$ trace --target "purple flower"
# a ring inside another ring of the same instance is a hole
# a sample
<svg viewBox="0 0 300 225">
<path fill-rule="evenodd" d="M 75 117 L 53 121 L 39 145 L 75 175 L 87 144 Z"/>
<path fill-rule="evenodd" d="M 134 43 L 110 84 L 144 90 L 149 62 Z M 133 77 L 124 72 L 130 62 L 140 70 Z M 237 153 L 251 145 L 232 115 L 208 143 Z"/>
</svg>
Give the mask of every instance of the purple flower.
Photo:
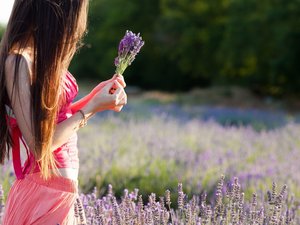
<svg viewBox="0 0 300 225">
<path fill-rule="evenodd" d="M 114 63 L 116 67 L 116 74 L 123 74 L 125 70 L 134 60 L 136 56 L 137 55 L 144 44 L 144 42 L 141 38 L 139 32 L 137 35 L 132 32 L 127 30 L 125 35 L 123 39 L 120 41 L 118 51 L 118 57 L 115 58 L 115 62 Z"/>
</svg>

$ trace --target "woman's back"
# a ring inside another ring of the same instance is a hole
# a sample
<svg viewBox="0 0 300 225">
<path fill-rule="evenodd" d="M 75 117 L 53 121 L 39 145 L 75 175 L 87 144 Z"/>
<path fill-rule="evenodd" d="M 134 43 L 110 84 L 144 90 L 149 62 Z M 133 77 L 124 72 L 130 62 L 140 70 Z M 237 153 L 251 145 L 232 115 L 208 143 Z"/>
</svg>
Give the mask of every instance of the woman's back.
<svg viewBox="0 0 300 225">
<path fill-rule="evenodd" d="M 24 166 L 21 165 L 20 152 L 19 145 L 13 147 L 13 160 L 14 164 L 15 172 L 18 178 L 23 178 L 25 174 L 29 174 L 33 166 L 36 168 L 32 172 L 39 172 L 40 170 L 35 161 L 32 151 L 28 149 L 28 145 L 24 142 L 24 134 L 20 130 L 10 102 L 7 97 L 6 106 L 7 114 L 9 115 L 9 119 L 12 132 L 12 136 L 16 141 L 20 138 L 23 142 L 24 145 L 27 150 L 27 159 L 24 164 Z M 59 111 L 57 115 L 56 122 L 58 124 L 73 115 L 71 108 L 72 102 L 78 93 L 78 86 L 76 80 L 68 70 L 62 77 L 61 86 L 62 84 L 62 92 L 60 95 L 60 104 Z M 77 177 L 79 166 L 79 162 L 77 144 L 77 133 L 75 132 L 68 140 L 68 141 L 54 151 L 53 153 L 57 163 L 56 164 L 59 169 L 66 168 L 70 168 L 76 170 L 71 177 L 72 179 L 76 179 Z M 30 55 L 25 50 L 21 56 L 23 60 L 27 63 L 28 71 L 31 71 L 30 67 L 32 66 Z M 8 57 L 16 57 L 13 54 Z M 70 172 L 63 171 L 63 173 L 67 173 L 70 174 Z M 8 76 L 7 79 L 11 79 Z"/>
</svg>

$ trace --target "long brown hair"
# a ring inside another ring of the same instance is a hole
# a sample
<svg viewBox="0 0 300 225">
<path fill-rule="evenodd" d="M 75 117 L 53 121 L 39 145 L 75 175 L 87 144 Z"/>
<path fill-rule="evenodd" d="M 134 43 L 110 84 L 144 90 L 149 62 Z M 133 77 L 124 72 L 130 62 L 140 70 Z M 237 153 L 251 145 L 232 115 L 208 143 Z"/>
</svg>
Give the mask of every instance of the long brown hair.
<svg viewBox="0 0 300 225">
<path fill-rule="evenodd" d="M 54 132 L 57 113 L 59 108 L 60 100 L 61 76 L 65 73 L 86 29 L 87 14 L 88 8 L 88 0 L 15 0 L 12 12 L 5 32 L 2 39 L 0 47 L 0 164 L 4 163 L 6 156 L 9 157 L 9 150 L 12 145 L 12 141 L 5 118 L 7 114 L 5 108 L 5 100 L 8 97 L 5 86 L 5 65 L 6 59 L 14 46 L 18 46 L 16 50 L 20 53 L 31 41 L 33 44 L 32 48 L 33 62 L 31 70 L 32 74 L 31 99 L 30 103 L 32 111 L 31 113 L 35 137 L 35 144 L 32 150 L 36 160 L 39 162 L 41 173 L 43 178 L 48 179 L 51 175 L 51 167 L 57 174 L 57 169 L 54 156 L 50 149 L 52 142 Z M 14 84 L 18 88 L 18 74 L 21 57 L 17 54 L 14 73 Z"/>
</svg>

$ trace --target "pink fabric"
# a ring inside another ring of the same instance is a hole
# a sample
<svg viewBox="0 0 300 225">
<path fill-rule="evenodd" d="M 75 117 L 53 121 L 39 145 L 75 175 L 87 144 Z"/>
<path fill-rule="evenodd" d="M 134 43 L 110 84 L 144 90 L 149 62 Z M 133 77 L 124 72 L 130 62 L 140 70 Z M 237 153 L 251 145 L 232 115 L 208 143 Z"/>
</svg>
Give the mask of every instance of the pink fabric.
<svg viewBox="0 0 300 225">
<path fill-rule="evenodd" d="M 24 179 L 26 173 L 27 174 L 29 167 L 34 161 L 33 162 L 34 157 L 27 147 L 24 140 L 23 140 L 21 132 L 17 124 L 17 123 L 16 119 L 7 116 L 6 118 L 8 121 L 10 125 L 11 129 L 13 143 L 12 152 L 13 163 L 15 174 L 18 180 L 19 179 Z M 21 139 L 26 149 L 27 156 L 27 160 L 23 167 L 21 164 L 20 147 L 19 137 Z"/>
<path fill-rule="evenodd" d="M 17 179 L 24 179 L 25 174 L 27 174 L 34 168 L 33 172 L 40 172 L 39 166 L 35 160 L 34 155 L 29 150 L 26 145 L 24 139 L 23 141 L 22 135 L 15 118 L 7 116 L 6 118 L 10 125 L 12 134 L 13 142 L 12 154 L 13 158 L 13 163 L 15 172 Z M 74 135 L 70 137 L 68 141 L 60 147 L 53 152 L 54 155 L 57 162 L 57 168 L 72 168 L 79 169 L 79 163 L 77 143 L 77 133 L 74 133 Z M 78 86 L 75 79 L 71 73 L 67 72 L 64 78 L 63 87 L 64 92 L 63 95 L 65 97 L 64 102 L 65 102 L 61 107 L 57 117 L 56 123 L 59 123 L 72 116 L 72 112 L 70 108 L 71 105 L 78 92 Z M 22 141 L 26 149 L 27 155 L 27 159 L 22 167 L 21 161 L 20 152 L 20 147 L 19 138 Z"/>
<path fill-rule="evenodd" d="M 6 204 L 5 212 L 2 225 L 58 225 L 66 225 L 85 224 L 85 221 L 77 221 L 80 219 L 75 216 L 74 204 L 75 204 L 78 197 L 77 182 L 63 177 L 54 177 L 47 181 L 45 181 L 40 177 L 40 173 L 35 173 L 33 174 L 27 174 L 24 179 L 16 180 L 10 190 Z"/>
<path fill-rule="evenodd" d="M 7 198 L 5 212 L 2 225 L 66 225 L 86 224 L 85 221 L 77 221 L 80 219 L 75 216 L 74 204 L 76 204 L 78 197 L 78 182 L 62 177 L 53 177 L 46 181 L 40 177 L 39 168 L 35 160 L 33 155 L 23 140 L 22 135 L 15 118 L 9 116 L 5 117 L 10 125 L 13 142 L 12 154 L 15 173 L 17 178 L 11 188 Z M 60 168 L 78 168 L 79 166 L 77 143 L 77 135 L 76 133 L 63 145 L 54 151 L 54 155 L 57 160 L 57 166 Z M 63 94 L 65 102 L 61 107 L 57 117 L 57 124 L 73 115 L 70 109 L 71 104 L 78 92 L 78 87 L 75 78 L 69 73 L 67 73 L 64 80 Z M 21 162 L 20 151 L 20 138 L 26 148 L 27 158 L 23 166 Z M 35 166 L 34 173 L 30 173 L 33 166 Z"/>
</svg>

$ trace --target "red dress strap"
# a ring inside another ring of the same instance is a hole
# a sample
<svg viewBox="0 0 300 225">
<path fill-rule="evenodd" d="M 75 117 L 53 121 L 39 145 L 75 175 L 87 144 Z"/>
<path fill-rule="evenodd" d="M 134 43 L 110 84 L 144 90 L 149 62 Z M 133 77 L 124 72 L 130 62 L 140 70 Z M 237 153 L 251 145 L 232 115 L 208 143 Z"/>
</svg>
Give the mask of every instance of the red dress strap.
<svg viewBox="0 0 300 225">
<path fill-rule="evenodd" d="M 11 128 L 11 132 L 13 144 L 12 149 L 12 157 L 14 170 L 16 175 L 17 179 L 22 179 L 24 178 L 29 166 L 28 161 L 33 156 L 31 152 L 29 150 L 22 137 L 22 134 L 17 124 L 17 123 L 16 119 L 10 116 L 6 115 L 6 117 L 7 121 Z M 20 150 L 20 141 L 19 143 L 20 138 L 23 143 L 26 149 L 27 157 L 28 157 L 26 162 L 24 166 L 22 166 Z"/>
</svg>

